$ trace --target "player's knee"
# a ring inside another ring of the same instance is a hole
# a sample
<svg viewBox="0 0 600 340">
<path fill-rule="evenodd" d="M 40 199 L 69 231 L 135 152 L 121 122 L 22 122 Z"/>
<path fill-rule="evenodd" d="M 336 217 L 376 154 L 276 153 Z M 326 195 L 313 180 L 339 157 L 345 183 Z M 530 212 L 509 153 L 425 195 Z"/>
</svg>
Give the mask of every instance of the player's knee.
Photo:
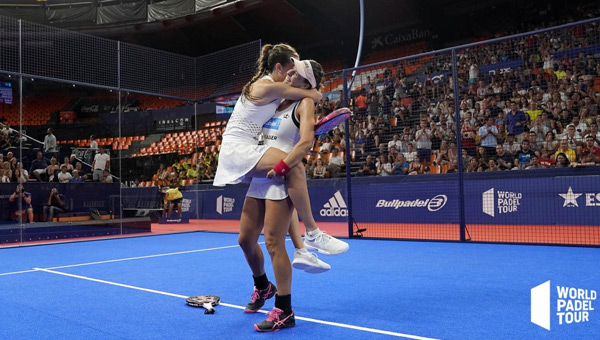
<svg viewBox="0 0 600 340">
<path fill-rule="evenodd" d="M 248 234 L 240 233 L 238 239 L 238 243 L 242 249 L 247 249 L 251 247 L 256 244 L 256 240 Z"/>
<path fill-rule="evenodd" d="M 265 233 L 264 238 L 265 236 L 265 245 L 269 253 L 272 255 L 276 252 L 282 248 L 282 240 L 280 240 L 280 238 L 273 234 L 269 233 Z"/>
</svg>

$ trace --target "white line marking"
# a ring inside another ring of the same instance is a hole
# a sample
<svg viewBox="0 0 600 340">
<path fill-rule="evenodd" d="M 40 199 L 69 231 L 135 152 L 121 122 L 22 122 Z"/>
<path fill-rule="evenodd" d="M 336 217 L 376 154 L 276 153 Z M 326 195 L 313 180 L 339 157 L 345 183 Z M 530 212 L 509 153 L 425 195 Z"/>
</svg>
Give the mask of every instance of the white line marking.
<svg viewBox="0 0 600 340">
<path fill-rule="evenodd" d="M 376 329 L 329 321 L 320 320 L 306 317 L 296 316 L 296 319 L 310 322 L 339 327 L 380 334 L 404 338 L 420 340 L 440 340 L 438 339 L 425 337 L 407 334 Z M 163 295 L 185 299 L 188 296 L 161 291 L 145 288 L 98 279 L 74 274 L 66 273 L 48 269 L 38 268 L 34 268 L 35 271 L 41 271 L 49 273 L 86 280 L 101 283 L 137 290 Z M 246 307 L 221 302 L 220 305 L 243 310 Z M 263 313 L 267 313 L 267 311 L 261 310 L 259 311 Z"/>
<path fill-rule="evenodd" d="M 159 254 L 117 259 L 84 263 L 78 264 L 60 266 L 45 268 L 48 269 L 58 269 L 92 265 L 110 263 L 151 258 L 166 256 L 186 254 L 208 251 L 214 250 L 218 250 L 239 247 L 239 245 L 230 245 L 232 246 L 227 246 L 211 248 L 198 249 L 194 250 Z M 0 273 L 0 276 L 11 275 L 25 273 L 36 272 L 36 270 L 22 270 L 24 271 L 19 271 L 3 273 Z M 264 242 L 259 242 L 259 244 L 264 244 Z"/>
<path fill-rule="evenodd" d="M 133 260 L 152 258 L 166 256 L 194 253 L 207 251 L 216 250 L 226 249 L 239 247 L 239 245 L 230 245 L 232 246 L 227 246 L 201 249 L 169 253 L 165 253 L 152 255 L 143 256 L 126 258 L 109 260 L 93 262 L 61 266 L 51 267 L 45 269 L 58 269 L 75 267 L 91 265 L 100 264 L 119 262 Z M 12 272 L 4 273 L 0 273 L 0 276 L 10 275 L 35 272 L 37 270 L 25 270 L 21 271 Z M 258 242 L 258 244 L 263 244 L 266 242 Z M 291 241 L 291 239 L 287 238 L 286 241 Z"/>
<path fill-rule="evenodd" d="M 91 265 L 110 263 L 134 260 L 153 258 L 165 256 L 177 255 L 194 253 L 208 251 L 225 249 L 234 248 L 238 248 L 240 245 L 230 245 L 232 246 L 227 246 L 201 249 L 185 251 L 159 254 L 142 256 L 126 258 L 110 260 L 101 261 L 85 263 L 52 267 L 46 269 L 58 269 L 75 267 Z"/>
<path fill-rule="evenodd" d="M 60 275 L 81 279 L 96 282 L 103 283 L 116 286 L 138 290 L 143 291 L 164 295 L 181 298 L 188 298 L 181 295 L 165 292 L 150 289 L 129 285 L 98 279 L 72 274 L 57 271 L 41 268 L 34 268 L 34 270 L 39 271 Z"/>
<path fill-rule="evenodd" d="M 4 273 L 0 273 L 0 276 L 11 275 L 25 273 L 36 272 L 36 270 L 24 270 L 22 271 L 10 272 Z"/>
</svg>

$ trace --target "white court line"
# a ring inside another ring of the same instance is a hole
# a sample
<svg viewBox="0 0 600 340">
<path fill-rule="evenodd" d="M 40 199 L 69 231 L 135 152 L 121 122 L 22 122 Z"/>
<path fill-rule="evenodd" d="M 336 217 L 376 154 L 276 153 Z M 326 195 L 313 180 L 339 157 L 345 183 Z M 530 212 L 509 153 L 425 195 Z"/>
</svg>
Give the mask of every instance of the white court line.
<svg viewBox="0 0 600 340">
<path fill-rule="evenodd" d="M 22 271 L 10 272 L 4 273 L 0 273 L 0 276 L 11 275 L 25 273 L 36 272 L 36 270 L 24 270 Z"/>
<path fill-rule="evenodd" d="M 134 257 L 101 261 L 84 263 L 52 267 L 46 268 L 47 269 L 58 269 L 92 265 L 110 263 L 151 258 L 166 256 L 186 254 L 208 251 L 226 249 L 239 247 L 239 245 L 233 245 L 220 247 L 198 249 L 194 250 L 177 252 L 167 253 Z M 19 271 L 3 273 L 0 273 L 0 276 L 11 275 L 25 273 L 35 272 L 38 270 L 22 270 L 24 271 Z M 259 244 L 264 244 L 264 242 L 259 242 Z"/>
<path fill-rule="evenodd" d="M 327 321 L 297 316 L 295 319 L 316 323 L 350 329 L 398 337 L 403 338 L 421 340 L 440 340 L 438 339 L 425 337 L 401 333 L 382 330 L 364 327 L 341 323 Z M 54 274 L 81 279 L 101 283 L 127 288 L 153 293 L 185 299 L 188 296 L 145 288 L 109 281 L 78 275 L 40 268 L 34 268 L 35 271 L 41 271 Z M 232 308 L 241 309 L 243 310 L 245 307 L 221 302 L 220 305 Z M 268 311 L 260 310 L 263 314 Z"/>
</svg>

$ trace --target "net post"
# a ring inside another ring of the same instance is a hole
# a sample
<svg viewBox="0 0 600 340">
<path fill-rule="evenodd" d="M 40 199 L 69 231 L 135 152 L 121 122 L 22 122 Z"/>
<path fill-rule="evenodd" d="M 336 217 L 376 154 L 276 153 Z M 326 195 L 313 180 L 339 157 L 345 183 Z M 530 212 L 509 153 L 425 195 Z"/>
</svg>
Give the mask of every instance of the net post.
<svg viewBox="0 0 600 340">
<path fill-rule="evenodd" d="M 349 135 L 350 133 L 349 118 L 344 123 L 345 133 L 344 137 L 346 146 L 345 156 L 346 160 L 346 175 L 348 215 L 347 217 L 348 227 L 348 235 L 351 239 L 353 236 L 353 209 L 351 189 L 351 156 L 349 150 L 350 143 L 350 139 Z M 349 91 L 346 76 L 347 72 L 343 69 L 342 74 L 343 102 L 343 104 L 346 108 L 348 105 Z"/>
<path fill-rule="evenodd" d="M 461 135 L 461 124 L 459 102 L 458 70 L 456 49 L 452 49 L 452 66 L 454 101 L 454 109 L 456 129 L 457 147 L 458 175 L 459 202 L 459 219 L 460 241 L 462 242 L 466 241 L 465 230 L 466 232 L 465 215 L 465 205 L 464 188 L 463 167 Z"/>
</svg>

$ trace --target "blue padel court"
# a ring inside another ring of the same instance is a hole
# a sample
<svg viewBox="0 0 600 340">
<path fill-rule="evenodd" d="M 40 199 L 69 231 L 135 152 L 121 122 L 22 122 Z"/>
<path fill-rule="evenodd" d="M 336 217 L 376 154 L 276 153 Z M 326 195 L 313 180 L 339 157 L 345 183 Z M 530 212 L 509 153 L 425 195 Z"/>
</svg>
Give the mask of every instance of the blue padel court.
<svg viewBox="0 0 600 340">
<path fill-rule="evenodd" d="M 177 234 L 0 249 L 0 339 L 267 339 L 440 339 L 455 340 L 478 339 L 597 339 L 600 332 L 600 311 L 597 300 L 589 298 L 600 286 L 600 249 L 594 248 L 394 241 L 350 239 L 350 251 L 337 257 L 321 256 L 333 269 L 318 275 L 293 270 L 292 302 L 296 317 L 296 327 L 269 334 L 256 333 L 252 325 L 265 319 L 264 313 L 247 314 L 242 310 L 249 301 L 253 286 L 251 275 L 237 242 L 237 234 L 196 232 Z M 589 322 L 559 323 L 556 286 L 587 289 Z M 531 289 L 550 280 L 550 331 L 531 322 Z M 218 295 L 222 299 L 214 315 L 204 315 L 203 309 L 186 306 L 184 298 L 195 295 Z M 267 276 L 274 281 L 270 262 L 265 249 Z M 264 305 L 265 312 L 273 307 L 274 298 Z"/>
</svg>

